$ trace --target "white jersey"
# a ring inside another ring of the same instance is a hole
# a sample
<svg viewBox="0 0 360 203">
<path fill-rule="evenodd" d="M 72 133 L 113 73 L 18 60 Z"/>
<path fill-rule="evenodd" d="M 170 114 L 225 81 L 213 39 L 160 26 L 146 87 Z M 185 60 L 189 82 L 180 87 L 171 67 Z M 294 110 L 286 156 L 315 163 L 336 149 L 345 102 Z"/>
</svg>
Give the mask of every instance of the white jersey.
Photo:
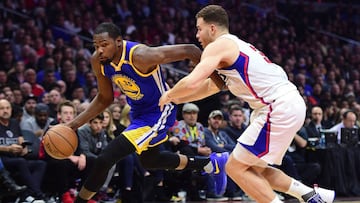
<svg viewBox="0 0 360 203">
<path fill-rule="evenodd" d="M 253 160 L 251 156 L 247 156 L 242 150 L 245 149 L 266 162 L 270 164 L 281 164 L 282 159 L 294 137 L 296 133 L 303 124 L 305 116 L 306 107 L 303 99 L 297 90 L 296 86 L 289 81 L 287 76 L 281 67 L 271 62 L 265 55 L 250 44 L 243 41 L 231 34 L 227 34 L 220 37 L 233 40 L 238 45 L 239 55 L 235 62 L 231 66 L 218 69 L 216 69 L 225 82 L 232 94 L 245 100 L 254 111 L 251 113 L 250 124 L 244 132 L 238 138 L 238 144 L 235 148 L 233 154 L 236 159 L 249 164 L 257 164 L 257 160 Z"/>
<path fill-rule="evenodd" d="M 281 67 L 273 63 L 261 52 L 252 45 L 241 40 L 234 35 L 226 34 L 220 37 L 222 37 L 230 39 L 237 43 L 239 50 L 239 56 L 232 66 L 223 68 L 217 70 L 220 75 L 223 79 L 228 87 L 231 93 L 243 99 L 254 109 L 260 108 L 272 102 L 278 98 L 288 93 L 297 89 L 288 79 L 287 75 Z"/>
</svg>

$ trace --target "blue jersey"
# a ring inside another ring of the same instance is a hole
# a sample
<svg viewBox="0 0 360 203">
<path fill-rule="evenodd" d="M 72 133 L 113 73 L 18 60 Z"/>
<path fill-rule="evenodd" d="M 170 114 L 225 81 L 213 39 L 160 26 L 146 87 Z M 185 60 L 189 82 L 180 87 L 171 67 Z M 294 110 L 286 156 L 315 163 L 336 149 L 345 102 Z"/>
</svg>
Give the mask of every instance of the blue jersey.
<svg viewBox="0 0 360 203">
<path fill-rule="evenodd" d="M 161 113 L 158 103 L 161 96 L 168 88 L 162 74 L 160 64 L 150 73 L 144 74 L 137 70 L 132 63 L 132 56 L 135 49 L 142 44 L 123 40 L 123 47 L 122 56 L 118 65 L 111 62 L 102 66 L 102 70 L 103 75 L 112 80 L 113 83 L 116 84 L 127 97 L 128 104 L 131 106 L 130 117 L 131 115 L 131 123 L 123 133 L 134 145 L 139 153 L 147 148 L 147 146 L 157 145 L 167 139 L 166 132 L 174 123 L 176 118 L 176 107 L 172 104 L 167 105 Z M 136 133 L 132 131 L 136 129 Z"/>
</svg>

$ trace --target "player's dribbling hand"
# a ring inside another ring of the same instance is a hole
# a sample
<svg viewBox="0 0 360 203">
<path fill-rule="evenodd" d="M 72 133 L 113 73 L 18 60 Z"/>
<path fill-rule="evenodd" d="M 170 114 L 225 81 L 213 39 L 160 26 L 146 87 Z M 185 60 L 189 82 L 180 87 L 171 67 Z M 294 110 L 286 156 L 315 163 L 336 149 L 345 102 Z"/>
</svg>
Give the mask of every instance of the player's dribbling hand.
<svg viewBox="0 0 360 203">
<path fill-rule="evenodd" d="M 160 110 L 163 111 L 164 107 L 164 105 L 169 104 L 171 101 L 171 99 L 168 94 L 168 91 L 167 91 L 163 94 L 162 95 L 159 100 L 159 104 L 158 105 L 160 106 Z"/>
</svg>

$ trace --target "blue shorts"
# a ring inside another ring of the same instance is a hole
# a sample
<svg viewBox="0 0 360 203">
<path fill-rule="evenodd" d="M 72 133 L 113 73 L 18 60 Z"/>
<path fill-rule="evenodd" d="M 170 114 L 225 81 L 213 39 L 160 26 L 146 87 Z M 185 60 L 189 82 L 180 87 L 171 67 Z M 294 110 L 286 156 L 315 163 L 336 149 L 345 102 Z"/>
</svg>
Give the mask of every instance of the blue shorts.
<svg viewBox="0 0 360 203">
<path fill-rule="evenodd" d="M 169 128 L 173 126 L 176 119 L 176 113 L 177 109 L 175 105 L 170 104 L 165 106 L 163 112 L 139 113 L 138 114 L 134 113 L 132 115 L 131 124 L 126 128 L 122 134 L 134 145 L 138 154 L 148 149 L 148 147 L 152 147 L 160 144 L 166 141 L 168 138 L 167 132 Z"/>
</svg>

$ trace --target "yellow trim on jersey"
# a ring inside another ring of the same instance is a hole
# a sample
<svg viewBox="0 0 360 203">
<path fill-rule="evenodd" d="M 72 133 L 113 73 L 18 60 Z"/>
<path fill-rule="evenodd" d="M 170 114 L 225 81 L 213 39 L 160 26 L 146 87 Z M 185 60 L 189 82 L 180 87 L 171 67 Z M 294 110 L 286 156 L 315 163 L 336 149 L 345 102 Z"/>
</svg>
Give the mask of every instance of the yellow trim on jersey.
<svg viewBox="0 0 360 203">
<path fill-rule="evenodd" d="M 136 153 L 141 154 L 142 151 L 146 151 L 148 149 L 150 141 L 155 137 L 157 136 L 157 132 L 153 132 L 152 128 L 148 126 L 145 126 L 135 129 L 123 132 L 124 136 L 131 142 L 136 149 Z M 145 136 L 150 135 L 144 141 L 144 134 Z M 158 144 L 160 144 L 160 142 L 157 143 L 152 146 L 156 146 Z M 166 140 L 161 140 L 161 142 L 164 142 Z"/>
<path fill-rule="evenodd" d="M 151 72 L 146 74 L 142 73 L 138 70 L 137 69 L 135 66 L 132 66 L 134 70 L 139 76 L 143 77 L 147 77 L 151 75 L 159 69 L 159 65 L 156 65 L 156 68 L 152 71 Z"/>
<path fill-rule="evenodd" d="M 168 135 L 166 135 L 166 137 L 162 140 L 159 141 L 154 144 L 150 145 L 149 143 L 148 147 L 153 147 L 165 142 L 166 141 L 168 140 Z"/>
<path fill-rule="evenodd" d="M 112 62 L 110 62 L 110 64 L 113 68 L 114 66 L 115 71 L 120 71 L 121 69 L 121 67 L 125 60 L 123 59 L 125 59 L 126 51 L 126 47 L 127 41 L 125 40 L 123 40 L 122 55 L 120 60 L 118 64 L 117 65 Z"/>
<path fill-rule="evenodd" d="M 155 69 L 149 73 L 145 74 L 140 72 L 133 64 L 133 60 L 132 58 L 134 50 L 140 46 L 144 44 L 137 44 L 139 45 L 134 45 L 136 46 L 132 47 L 129 53 L 129 63 L 134 70 L 139 76 L 143 77 L 147 77 L 153 74 L 159 67 L 159 65 L 157 65 Z"/>
<path fill-rule="evenodd" d="M 104 65 L 102 64 L 100 64 L 101 70 L 102 75 L 105 76 L 105 74 Z"/>
<path fill-rule="evenodd" d="M 130 49 L 129 56 L 129 64 L 133 67 L 134 67 L 132 59 L 133 61 L 132 57 L 133 59 L 133 53 L 136 48 L 144 44 L 138 44 L 134 46 Z"/>
</svg>

